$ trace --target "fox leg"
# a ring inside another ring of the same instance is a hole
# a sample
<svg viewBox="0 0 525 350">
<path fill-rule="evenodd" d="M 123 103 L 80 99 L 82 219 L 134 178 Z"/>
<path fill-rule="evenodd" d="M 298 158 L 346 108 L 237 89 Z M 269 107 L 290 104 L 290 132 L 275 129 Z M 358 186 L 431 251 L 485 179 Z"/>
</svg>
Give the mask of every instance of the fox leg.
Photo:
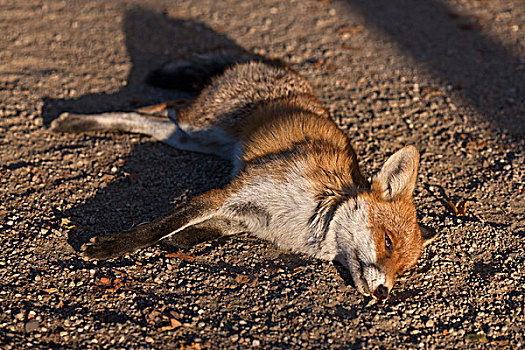
<svg viewBox="0 0 525 350">
<path fill-rule="evenodd" d="M 246 231 L 246 228 L 239 223 L 227 218 L 215 217 L 210 219 L 186 228 L 176 234 L 161 240 L 160 244 L 167 246 L 173 246 L 181 248 L 190 248 L 198 244 L 206 241 L 215 240 L 223 236 L 237 234 Z"/>
<path fill-rule="evenodd" d="M 221 218 L 219 210 L 226 198 L 226 190 L 211 190 L 184 203 L 165 216 L 156 219 L 149 223 L 138 226 L 130 230 L 112 235 L 95 237 L 91 242 L 82 246 L 83 254 L 89 258 L 106 259 L 117 257 L 152 245 L 164 239 L 169 239 L 173 244 L 192 245 L 205 240 L 217 238 L 224 235 L 230 235 L 238 232 L 239 226 L 227 218 Z M 180 240 L 175 237 L 181 235 Z"/>
<path fill-rule="evenodd" d="M 190 124 L 179 125 L 173 103 L 169 102 L 163 104 L 141 108 L 138 112 L 112 112 L 97 114 L 73 114 L 65 113 L 61 115 L 51 123 L 50 130 L 55 132 L 74 133 L 97 131 L 109 131 L 114 130 L 141 134 L 151 136 L 157 140 L 176 148 L 182 150 L 216 155 L 227 160 L 234 161 L 239 152 L 239 144 L 237 139 L 223 131 L 220 127 L 214 126 L 203 128 L 194 127 Z M 169 117 L 161 119 L 158 115 Z"/>
<path fill-rule="evenodd" d="M 136 112 L 109 112 L 98 114 L 74 114 L 64 113 L 51 122 L 50 130 L 55 132 L 76 133 L 94 131 L 107 131 L 114 130 L 142 134 L 151 136 L 160 141 L 168 143 L 178 131 L 177 125 L 171 121 L 167 120 L 161 120 L 148 117 Z"/>
</svg>

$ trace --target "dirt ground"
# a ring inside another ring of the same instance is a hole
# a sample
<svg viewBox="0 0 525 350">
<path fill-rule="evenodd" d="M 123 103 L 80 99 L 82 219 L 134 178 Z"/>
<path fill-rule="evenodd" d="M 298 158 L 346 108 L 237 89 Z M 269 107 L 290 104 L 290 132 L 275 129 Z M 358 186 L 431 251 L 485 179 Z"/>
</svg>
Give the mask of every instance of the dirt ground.
<svg viewBox="0 0 525 350">
<path fill-rule="evenodd" d="M 142 1 L 0 1 L 0 347 L 7 349 L 34 348 L 392 348 L 520 348 L 525 346 L 525 184 L 525 1 L 435 0 L 246 1 L 240 0 Z M 427 248 L 418 266 L 398 280 L 388 301 L 379 304 L 359 295 L 349 283 L 349 275 L 338 266 L 280 250 L 247 234 L 180 252 L 158 246 L 109 262 L 84 261 L 78 254 L 79 246 L 93 236 L 118 232 L 163 214 L 183 199 L 223 184 L 231 165 L 210 156 L 178 151 L 142 136 L 111 133 L 68 135 L 50 133 L 46 126 L 61 112 L 88 113 L 124 109 L 190 95 L 150 87 L 143 82 L 148 72 L 165 62 L 214 47 L 238 46 L 284 60 L 310 81 L 340 127 L 351 136 L 366 173 L 372 176 L 391 153 L 407 144 L 415 144 L 422 154 L 416 197 L 420 221 L 439 231 L 440 239 Z"/>
</svg>

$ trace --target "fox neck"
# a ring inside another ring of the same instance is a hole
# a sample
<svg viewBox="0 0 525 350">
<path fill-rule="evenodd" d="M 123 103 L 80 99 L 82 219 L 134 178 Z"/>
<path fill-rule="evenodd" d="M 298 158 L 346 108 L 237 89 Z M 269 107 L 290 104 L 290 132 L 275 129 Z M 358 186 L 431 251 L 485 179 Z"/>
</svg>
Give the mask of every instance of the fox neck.
<svg viewBox="0 0 525 350">
<path fill-rule="evenodd" d="M 363 201 L 358 199 L 360 193 L 369 191 L 369 185 L 360 172 L 355 154 L 351 152 L 347 152 L 343 155 L 335 157 L 335 161 L 327 161 L 327 157 L 314 157 L 316 166 L 310 173 L 307 171 L 306 176 L 312 186 L 312 191 L 317 204 L 314 215 L 311 220 L 312 231 L 321 236 L 325 247 L 322 250 L 327 254 L 332 254 L 331 260 L 335 255 L 337 250 L 336 247 L 335 227 L 339 225 L 347 225 L 354 220 L 362 220 L 362 217 L 366 217 L 366 206 Z M 352 208 L 361 208 L 361 211 L 348 210 Z M 359 215 L 359 217 L 348 218 L 349 215 Z"/>
<path fill-rule="evenodd" d="M 341 261 L 345 266 L 348 255 L 358 255 L 357 249 L 367 253 L 361 255 L 369 255 L 364 258 L 372 263 L 375 261 L 375 247 L 369 231 L 365 229 L 368 225 L 368 216 L 366 202 L 361 198 L 357 196 L 349 198 L 338 206 L 329 223 L 325 238 L 321 245 L 321 253 L 324 259 Z"/>
<path fill-rule="evenodd" d="M 339 206 L 331 222 L 321 250 L 324 259 L 338 261 L 350 271 L 353 277 L 355 286 L 362 294 L 369 295 L 371 292 L 369 286 L 368 280 L 373 280 L 382 285 L 385 278 L 384 273 L 377 268 L 377 258 L 376 249 L 372 234 L 369 229 L 368 208 L 365 199 L 360 196 L 357 196 L 348 200 Z"/>
</svg>

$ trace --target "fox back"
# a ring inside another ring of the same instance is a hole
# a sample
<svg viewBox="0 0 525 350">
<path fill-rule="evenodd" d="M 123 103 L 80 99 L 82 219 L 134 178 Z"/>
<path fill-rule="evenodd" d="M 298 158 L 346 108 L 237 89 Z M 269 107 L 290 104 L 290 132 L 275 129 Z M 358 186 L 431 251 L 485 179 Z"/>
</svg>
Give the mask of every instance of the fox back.
<svg viewBox="0 0 525 350">
<path fill-rule="evenodd" d="M 109 113 L 94 115 L 61 115 L 51 126 L 54 131 L 83 131 L 115 129 L 146 134 L 180 149 L 214 154 L 231 160 L 233 167 L 231 181 L 224 188 L 207 192 L 184 203 L 167 215 L 152 222 L 118 234 L 96 238 L 83 247 L 86 256 L 105 259 L 121 255 L 163 240 L 178 245 L 194 244 L 203 240 L 247 231 L 258 237 L 272 242 L 281 248 L 327 260 L 340 261 L 351 273 L 358 292 L 381 299 L 386 298 L 393 285 L 394 278 L 416 264 L 424 245 L 433 240 L 434 232 L 421 228 L 416 219 L 416 210 L 412 199 L 417 176 L 419 154 L 414 146 L 405 147 L 391 156 L 369 184 L 360 171 L 356 154 L 347 135 L 337 128 L 325 109 L 315 97 L 307 81 L 286 67 L 258 59 L 232 62 L 219 55 L 217 67 L 212 64 L 214 58 L 200 55 L 194 59 L 195 64 L 207 62 L 204 68 L 190 70 L 194 74 L 201 74 L 196 80 L 209 82 L 187 108 L 176 110 L 164 104 L 169 120 L 153 120 L 138 112 Z M 163 81 L 176 80 L 181 87 L 180 79 L 187 78 L 192 63 L 190 59 L 155 72 L 156 77 L 164 76 Z"/>
</svg>

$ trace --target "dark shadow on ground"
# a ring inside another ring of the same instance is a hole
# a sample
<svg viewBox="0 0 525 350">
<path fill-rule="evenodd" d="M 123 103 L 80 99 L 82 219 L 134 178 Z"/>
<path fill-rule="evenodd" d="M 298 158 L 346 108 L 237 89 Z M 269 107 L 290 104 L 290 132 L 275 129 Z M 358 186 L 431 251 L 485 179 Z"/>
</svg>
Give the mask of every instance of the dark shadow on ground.
<svg viewBox="0 0 525 350">
<path fill-rule="evenodd" d="M 133 150 L 119 169 L 115 181 L 107 183 L 101 182 L 99 191 L 85 203 L 64 212 L 61 216 L 69 219 L 76 229 L 69 231 L 68 242 L 76 251 L 84 243 L 94 236 L 116 233 L 120 231 L 129 229 L 141 223 L 150 221 L 156 217 L 166 213 L 182 200 L 219 186 L 223 185 L 231 168 L 228 162 L 215 157 L 173 150 L 167 146 L 154 142 L 144 142 L 134 146 Z"/>
<path fill-rule="evenodd" d="M 70 99 L 59 99 L 45 98 L 42 114 L 46 126 L 62 112 L 81 113 L 98 113 L 107 111 L 124 110 L 140 105 L 151 104 L 164 100 L 188 97 L 190 96 L 181 92 L 158 89 L 147 86 L 144 82 L 148 74 L 154 69 L 169 61 L 180 59 L 188 55 L 221 48 L 234 48 L 240 52 L 245 51 L 225 35 L 215 31 L 203 23 L 187 19 L 179 19 L 169 18 L 166 14 L 154 12 L 145 8 L 137 7 L 125 13 L 123 23 L 127 50 L 132 64 L 125 86 L 115 93 L 101 93 L 89 94 Z"/>
<path fill-rule="evenodd" d="M 473 107 L 494 127 L 508 132 L 519 137 L 525 133 L 525 63 L 513 52 L 491 38 L 483 32 L 483 27 L 489 27 L 491 23 L 480 18 L 463 16 L 437 0 L 426 1 L 414 0 L 347 0 L 346 5 L 349 11 L 362 13 L 366 17 L 368 29 L 375 29 L 393 38 L 407 54 L 423 64 L 424 68 L 442 80 L 443 84 L 450 85 L 454 91 L 464 98 L 465 103 Z"/>
</svg>

